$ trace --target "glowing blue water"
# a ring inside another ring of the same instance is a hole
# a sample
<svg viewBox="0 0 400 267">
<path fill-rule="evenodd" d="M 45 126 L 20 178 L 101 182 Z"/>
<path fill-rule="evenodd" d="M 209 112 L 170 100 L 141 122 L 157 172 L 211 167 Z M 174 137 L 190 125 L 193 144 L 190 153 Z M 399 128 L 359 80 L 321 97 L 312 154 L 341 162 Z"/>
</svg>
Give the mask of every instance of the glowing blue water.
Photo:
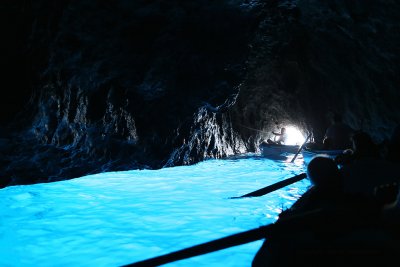
<svg viewBox="0 0 400 267">
<path fill-rule="evenodd" d="M 309 180 L 303 180 L 262 197 L 235 199 L 228 198 L 248 193 L 305 171 L 301 158 L 294 163 L 275 162 L 252 154 L 242 158 L 233 160 L 210 160 L 191 166 L 167 168 L 155 171 L 149 170 L 140 170 L 97 174 L 66 181 L 25 186 L 12 186 L 0 190 L 0 266 L 120 266 L 251 229 L 274 222 L 281 210 L 289 207 L 306 189 L 309 184 Z M 164 266 L 250 266 L 253 258 L 262 243 L 262 240 L 171 263 Z"/>
</svg>

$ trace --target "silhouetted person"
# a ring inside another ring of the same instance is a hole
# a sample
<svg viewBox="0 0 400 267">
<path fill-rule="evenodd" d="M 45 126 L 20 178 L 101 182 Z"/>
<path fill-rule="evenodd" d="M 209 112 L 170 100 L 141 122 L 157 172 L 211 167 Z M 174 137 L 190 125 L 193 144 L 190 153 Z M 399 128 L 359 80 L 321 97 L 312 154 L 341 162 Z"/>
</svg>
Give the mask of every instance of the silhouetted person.
<svg viewBox="0 0 400 267">
<path fill-rule="evenodd" d="M 267 143 L 272 144 L 277 144 L 282 145 L 286 143 L 287 139 L 287 137 L 286 128 L 282 127 L 280 133 L 274 132 L 271 133 L 275 135 L 274 141 L 270 139 L 267 140 Z"/>
<path fill-rule="evenodd" d="M 321 227 L 326 227 L 326 223 L 320 224 L 312 219 L 308 221 L 305 215 L 306 221 L 305 226 L 302 215 L 310 211 L 318 210 L 320 208 L 335 205 L 340 194 L 341 186 L 340 174 L 337 166 L 332 159 L 323 157 L 314 157 L 307 166 L 307 173 L 312 185 L 307 192 L 302 195 L 302 197 L 295 202 L 290 209 L 282 212 L 277 223 L 289 222 L 289 227 L 272 232 L 271 235 L 267 235 L 266 239 L 254 258 L 252 263 L 252 267 L 261 267 L 268 266 L 272 267 L 291 266 L 304 266 L 298 263 L 311 262 L 313 258 L 310 259 L 308 255 L 300 255 L 307 252 L 309 241 L 313 242 L 313 234 L 308 229 L 318 230 Z M 319 266 L 310 264 L 310 266 Z M 301 219 L 297 220 L 296 216 Z"/>
<path fill-rule="evenodd" d="M 288 211 L 296 211 L 304 212 L 302 211 L 327 206 L 336 205 L 337 201 L 341 196 L 342 190 L 342 178 L 337 165 L 332 158 L 319 156 L 312 159 L 307 166 L 307 174 L 311 184 L 310 189 L 297 201 L 294 204 Z M 279 217 L 283 217 L 283 213 L 282 215 Z"/>
<path fill-rule="evenodd" d="M 275 266 L 279 267 L 288 266 L 354 266 L 354 261 L 364 266 L 380 266 L 376 263 L 387 261 L 381 257 L 385 251 L 378 250 L 375 246 L 375 241 L 368 243 L 357 230 L 353 232 L 355 225 L 373 224 L 380 211 L 373 199 L 344 193 L 342 186 L 342 177 L 338 167 L 332 159 L 323 157 L 316 157 L 308 163 L 307 173 L 312 185 L 310 189 L 287 211 L 282 212 L 276 225 L 282 227 L 271 230 L 252 262 L 253 267 Z M 364 248 L 378 253 L 376 254 L 360 254 Z"/>
<path fill-rule="evenodd" d="M 365 158 L 378 159 L 380 156 L 379 150 L 377 144 L 376 145 L 369 134 L 365 132 L 359 131 L 354 134 L 351 138 L 352 148 L 347 150 L 342 154 L 335 158 L 336 163 L 343 165 L 351 163 L 352 161 L 361 159 Z"/>
<path fill-rule="evenodd" d="M 336 150 L 347 149 L 351 147 L 351 137 L 354 131 L 353 129 L 342 121 L 342 116 L 336 113 L 333 118 L 333 122 L 331 126 L 329 126 L 325 133 L 324 139 L 323 141 L 324 149 L 329 150 Z"/>
<path fill-rule="evenodd" d="M 343 155 L 336 157 L 335 161 L 343 166 L 340 170 L 343 176 L 344 186 L 344 190 L 346 193 L 359 194 L 366 196 L 374 196 L 374 190 L 379 186 L 399 181 L 400 177 L 396 166 L 394 163 L 382 158 L 379 152 L 378 146 L 373 141 L 369 134 L 362 132 L 358 132 L 353 135 L 352 139 L 353 145 L 352 152 L 347 155 Z"/>
</svg>

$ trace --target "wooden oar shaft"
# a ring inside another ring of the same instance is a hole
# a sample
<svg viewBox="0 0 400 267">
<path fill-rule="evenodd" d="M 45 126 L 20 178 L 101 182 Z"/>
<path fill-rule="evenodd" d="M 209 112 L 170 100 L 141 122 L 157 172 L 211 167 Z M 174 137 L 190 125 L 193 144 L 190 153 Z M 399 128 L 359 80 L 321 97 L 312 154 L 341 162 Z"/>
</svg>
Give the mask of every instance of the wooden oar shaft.
<svg viewBox="0 0 400 267">
<path fill-rule="evenodd" d="M 294 157 L 292 158 L 291 163 L 293 163 L 299 154 L 306 144 L 308 140 L 311 136 L 311 132 L 307 137 L 302 145 L 298 150 Z"/>
<path fill-rule="evenodd" d="M 262 226 L 258 228 L 235 234 L 215 240 L 197 245 L 184 249 L 152 258 L 134 263 L 122 266 L 123 267 L 146 267 L 157 266 L 176 261 L 212 252 L 224 249 L 235 246 L 244 244 L 265 238 L 267 231 L 271 229 L 275 225 L 271 224 L 270 225 Z"/>
<path fill-rule="evenodd" d="M 279 220 L 279 223 L 275 223 L 242 232 L 218 239 L 197 245 L 170 253 L 129 264 L 120 267 L 153 267 L 201 255 L 236 246 L 266 238 L 275 231 L 286 231 L 290 227 L 299 227 L 311 221 L 314 217 L 318 218 L 322 214 L 323 210 L 319 209 L 309 211 L 288 217 Z"/>
<path fill-rule="evenodd" d="M 258 190 L 252 192 L 241 196 L 239 197 L 231 197 L 234 198 L 255 197 L 261 196 L 269 193 L 301 180 L 307 177 L 306 173 L 302 173 L 300 174 L 295 176 L 281 181 L 271 185 Z"/>
</svg>

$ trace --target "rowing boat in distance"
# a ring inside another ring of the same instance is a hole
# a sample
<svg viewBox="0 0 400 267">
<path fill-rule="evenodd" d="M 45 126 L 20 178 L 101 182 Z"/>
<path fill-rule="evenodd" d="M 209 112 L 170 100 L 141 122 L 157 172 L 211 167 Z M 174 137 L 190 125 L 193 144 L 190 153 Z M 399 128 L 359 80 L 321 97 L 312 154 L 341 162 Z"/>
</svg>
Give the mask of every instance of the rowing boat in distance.
<svg viewBox="0 0 400 267">
<path fill-rule="evenodd" d="M 287 145 L 271 144 L 264 142 L 259 145 L 259 146 L 261 153 L 262 156 L 273 160 L 286 160 L 288 156 L 292 156 L 297 153 L 300 147 L 299 145 Z"/>
</svg>

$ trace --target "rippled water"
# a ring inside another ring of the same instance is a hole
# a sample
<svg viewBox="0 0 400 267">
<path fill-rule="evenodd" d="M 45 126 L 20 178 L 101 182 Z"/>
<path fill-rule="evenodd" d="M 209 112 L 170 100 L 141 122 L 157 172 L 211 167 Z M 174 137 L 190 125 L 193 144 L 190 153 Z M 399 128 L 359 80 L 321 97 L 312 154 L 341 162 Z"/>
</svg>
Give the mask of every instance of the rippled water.
<svg viewBox="0 0 400 267">
<path fill-rule="evenodd" d="M 0 190 L 0 266 L 120 266 L 153 257 L 254 228 L 274 222 L 281 210 L 289 207 L 306 189 L 310 182 L 306 179 L 261 197 L 234 199 L 229 198 L 251 192 L 305 171 L 302 159 L 298 159 L 294 163 L 276 162 L 254 155 L 249 154 L 240 158 L 225 160 L 210 160 L 191 166 L 174 167 L 157 170 L 138 170 L 97 174 L 66 181 L 33 185 L 8 187 Z M 164 266 L 250 266 L 253 258 L 262 243 L 262 240 L 167 264 Z"/>
</svg>

